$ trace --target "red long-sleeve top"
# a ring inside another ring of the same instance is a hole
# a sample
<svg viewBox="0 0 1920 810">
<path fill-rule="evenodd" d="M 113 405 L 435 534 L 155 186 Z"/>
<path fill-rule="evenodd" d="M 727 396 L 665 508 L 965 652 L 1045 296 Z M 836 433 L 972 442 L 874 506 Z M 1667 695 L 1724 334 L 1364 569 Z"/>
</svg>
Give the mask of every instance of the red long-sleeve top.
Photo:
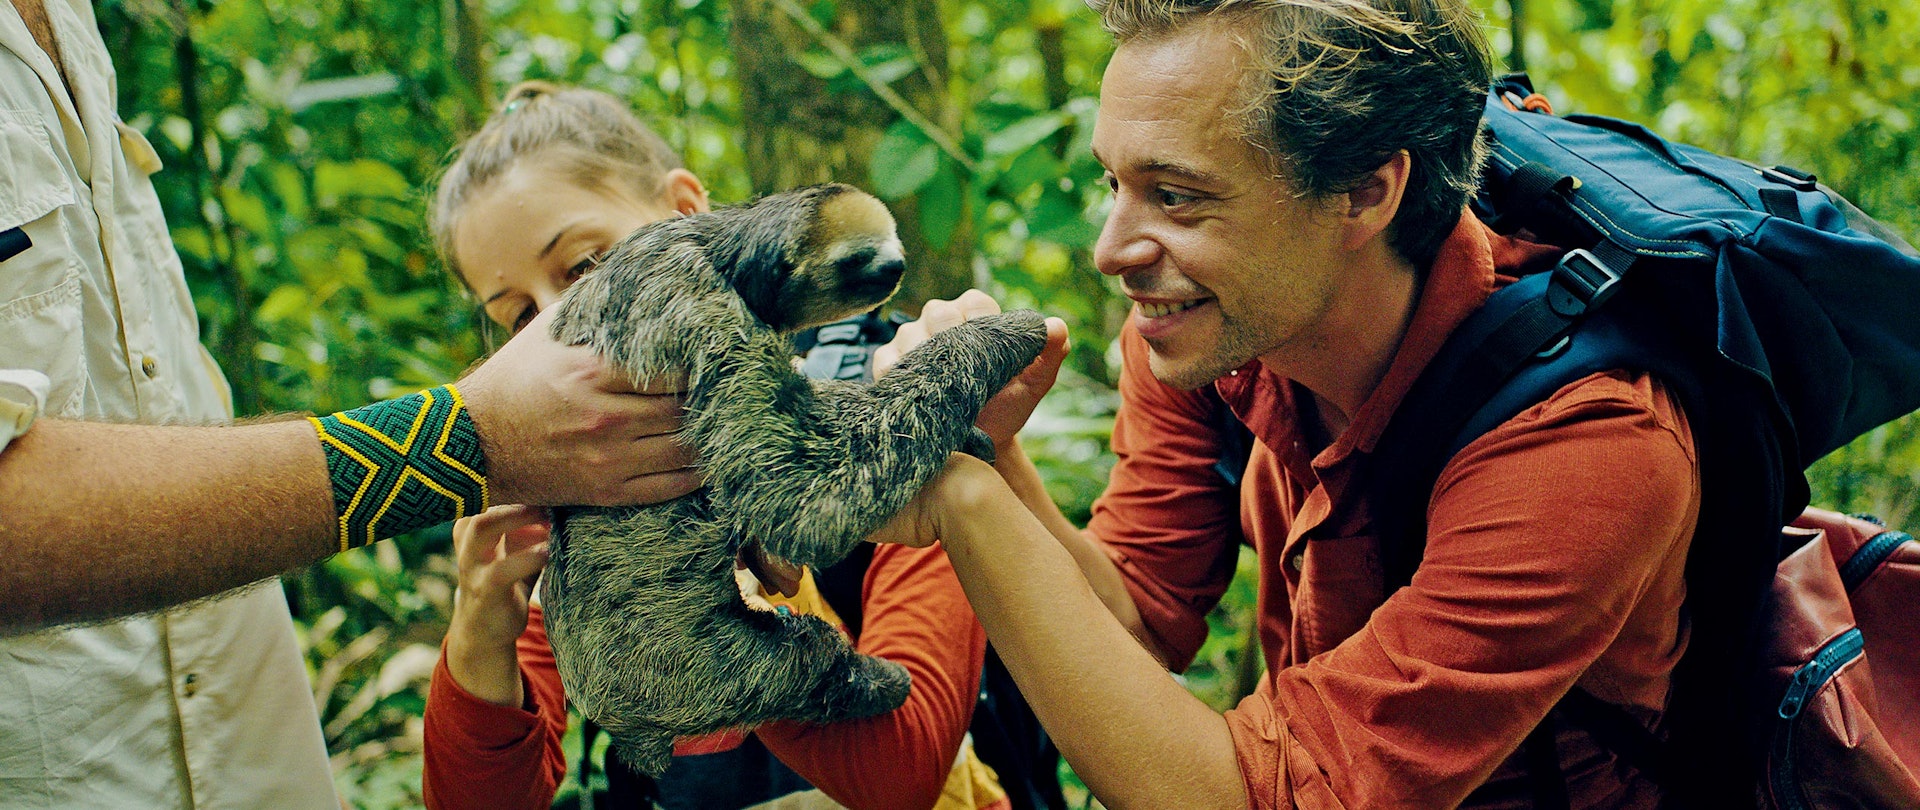
<svg viewBox="0 0 1920 810">
<path fill-rule="evenodd" d="M 1552 249 L 1504 239 L 1465 215 L 1426 279 L 1410 328 L 1383 381 L 1332 445 L 1317 449 L 1299 424 L 1306 393 L 1254 362 L 1215 382 L 1217 392 L 1258 440 L 1237 493 L 1212 470 L 1221 447 L 1210 399 L 1157 383 L 1147 368 L 1145 343 L 1132 332 L 1123 336 L 1122 403 L 1112 438 L 1118 464 L 1088 528 L 1118 566 L 1152 638 L 1183 667 L 1207 635 L 1205 616 L 1226 588 L 1243 538 L 1259 555 L 1259 633 L 1269 671 L 1255 692 L 1227 715 L 1245 782 L 1255 807 L 1452 807 L 1492 778 L 1468 806 L 1528 806 L 1524 770 L 1508 759 L 1549 710 L 1575 684 L 1650 719 L 1664 709 L 1673 667 L 1685 645 L 1682 572 L 1701 496 L 1687 418 L 1661 383 L 1641 373 L 1606 372 L 1575 382 L 1469 445 L 1445 467 L 1427 511 L 1427 549 L 1411 585 L 1388 596 L 1361 481 L 1387 419 L 1445 338 L 1500 283 L 1495 270 L 1552 258 Z M 1569 724 L 1562 724 L 1559 747 L 1574 807 L 1651 807 L 1655 789 Z"/>
<path fill-rule="evenodd" d="M 971 719 L 984 658 L 985 634 L 971 610 L 942 548 L 877 547 L 863 584 L 863 630 L 855 645 L 860 652 L 901 663 L 913 677 L 908 699 L 898 710 L 870 718 L 827 725 L 774 722 L 754 732 L 783 763 L 835 800 L 851 808 L 931 807 L 938 800 Z M 448 672 L 444 655 L 433 673 L 426 712 L 423 787 L 429 809 L 546 810 L 568 768 L 559 743 L 567 725 L 564 695 L 538 606 L 516 646 L 528 707 L 501 707 L 475 698 L 459 686 Z"/>
</svg>

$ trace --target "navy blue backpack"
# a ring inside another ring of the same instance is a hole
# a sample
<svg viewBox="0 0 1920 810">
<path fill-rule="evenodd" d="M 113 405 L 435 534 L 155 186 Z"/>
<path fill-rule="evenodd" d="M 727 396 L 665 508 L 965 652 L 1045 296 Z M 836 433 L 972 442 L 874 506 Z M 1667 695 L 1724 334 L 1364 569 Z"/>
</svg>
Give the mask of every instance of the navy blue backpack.
<svg viewBox="0 0 1920 810">
<path fill-rule="evenodd" d="M 1704 493 L 1700 520 L 1688 561 L 1690 648 L 1678 667 L 1663 741 L 1623 712 L 1576 689 L 1520 752 L 1534 770 L 1536 805 L 1565 805 L 1556 755 L 1531 749 L 1552 743 L 1551 723 L 1579 724 L 1626 761 L 1663 784 L 1679 806 L 1720 807 L 1795 802 L 1756 793 L 1782 697 L 1757 674 L 1770 630 L 1776 569 L 1806 538 L 1781 532 L 1809 503 L 1804 467 L 1882 423 L 1920 409 L 1920 258 L 1912 247 L 1806 173 L 1783 167 L 1764 168 L 1665 140 L 1635 124 L 1601 117 L 1552 115 L 1521 74 L 1496 83 L 1485 108 L 1492 153 L 1473 211 L 1494 230 L 1569 249 L 1557 264 L 1500 290 L 1455 332 L 1402 404 L 1382 441 L 1374 494 L 1389 590 L 1409 583 L 1424 547 L 1424 511 L 1441 467 L 1466 444 L 1565 385 L 1597 371 L 1620 368 L 1654 372 L 1678 394 L 1694 428 Z"/>
</svg>

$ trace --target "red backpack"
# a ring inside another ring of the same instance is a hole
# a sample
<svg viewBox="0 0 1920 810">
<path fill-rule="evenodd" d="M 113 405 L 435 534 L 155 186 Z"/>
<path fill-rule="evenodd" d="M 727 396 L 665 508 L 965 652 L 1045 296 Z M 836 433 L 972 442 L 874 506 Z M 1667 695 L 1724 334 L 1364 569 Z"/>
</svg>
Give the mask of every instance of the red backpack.
<svg viewBox="0 0 1920 810">
<path fill-rule="evenodd" d="M 1920 545 L 1910 536 L 1862 519 L 1811 508 L 1784 531 L 1789 544 L 1799 544 L 1777 567 L 1763 680 L 1765 694 L 1777 695 L 1763 789 L 1765 805 L 1782 808 L 1864 807 L 1909 810 L 1920 807 L 1920 613 Z"/>
</svg>

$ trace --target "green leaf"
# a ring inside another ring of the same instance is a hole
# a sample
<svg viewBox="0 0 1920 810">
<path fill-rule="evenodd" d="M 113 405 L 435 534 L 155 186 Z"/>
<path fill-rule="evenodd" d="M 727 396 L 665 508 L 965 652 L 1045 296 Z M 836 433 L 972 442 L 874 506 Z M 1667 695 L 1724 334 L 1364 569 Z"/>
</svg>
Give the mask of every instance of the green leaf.
<svg viewBox="0 0 1920 810">
<path fill-rule="evenodd" d="M 261 236 L 271 233 L 270 219 L 265 205 L 259 198 L 236 189 L 225 189 L 221 195 L 221 202 L 227 219 L 250 233 Z"/>
<path fill-rule="evenodd" d="M 1016 158 L 999 179 L 998 186 L 1008 197 L 1020 197 L 1034 187 L 1056 187 L 1067 168 L 1047 149 L 1029 149 Z"/>
<path fill-rule="evenodd" d="M 411 185 L 401 173 L 390 165 L 361 157 L 348 163 L 322 161 L 315 169 L 313 186 L 315 197 L 324 202 L 348 197 L 380 197 L 404 199 L 410 193 Z"/>
<path fill-rule="evenodd" d="M 962 189 L 957 166 L 950 160 L 939 160 L 937 172 L 921 191 L 918 199 L 921 229 L 929 245 L 934 251 L 944 251 L 950 244 L 962 215 Z"/>
<path fill-rule="evenodd" d="M 918 63 L 910 56 L 906 56 L 871 65 L 866 68 L 869 78 L 883 85 L 891 84 L 895 81 L 914 72 L 918 69 Z"/>
<path fill-rule="evenodd" d="M 296 285 L 284 285 L 273 290 L 257 309 L 256 317 L 261 321 L 268 323 L 281 322 L 297 316 L 309 307 L 310 296 L 306 288 Z"/>
<path fill-rule="evenodd" d="M 846 65 L 833 55 L 817 51 L 808 51 L 792 55 L 795 63 L 812 76 L 824 80 L 835 79 L 847 71 Z"/>
<path fill-rule="evenodd" d="M 171 228 L 171 237 L 176 250 L 183 256 L 199 262 L 206 262 L 212 260 L 212 246 L 207 230 L 197 225 L 190 225 Z"/>
<path fill-rule="evenodd" d="M 1076 196 L 1053 187 L 1046 191 L 1027 218 L 1029 229 L 1034 238 L 1057 243 L 1069 247 L 1090 247 L 1098 237 L 1100 229 L 1086 219 L 1081 201 Z"/>
<path fill-rule="evenodd" d="M 282 163 L 272 166 L 269 175 L 269 181 L 275 193 L 279 197 L 287 218 L 297 222 L 308 220 L 309 214 L 304 180 L 297 169 L 291 164 Z"/>
<path fill-rule="evenodd" d="M 908 122 L 902 121 L 891 127 L 875 147 L 869 167 L 869 172 L 876 194 L 886 200 L 898 200 L 917 193 L 933 178 L 941 163 L 940 150 L 919 129 Z"/>
<path fill-rule="evenodd" d="M 1021 120 L 1000 129 L 986 137 L 983 148 L 988 157 L 1001 157 L 1017 154 L 1032 147 L 1048 137 L 1065 125 L 1067 119 L 1058 113 L 1048 112 Z"/>
</svg>

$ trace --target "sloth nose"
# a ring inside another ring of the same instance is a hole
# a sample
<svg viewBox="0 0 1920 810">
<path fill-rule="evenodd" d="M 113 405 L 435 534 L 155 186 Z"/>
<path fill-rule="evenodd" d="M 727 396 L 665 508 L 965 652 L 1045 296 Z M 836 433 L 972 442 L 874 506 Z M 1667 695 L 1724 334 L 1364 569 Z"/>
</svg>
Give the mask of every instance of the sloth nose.
<svg viewBox="0 0 1920 810">
<path fill-rule="evenodd" d="M 899 280 L 903 276 L 905 269 L 905 262 L 898 258 L 882 258 L 868 264 L 860 274 L 859 280 L 864 283 L 870 283 L 878 285 L 891 285 Z"/>
</svg>

